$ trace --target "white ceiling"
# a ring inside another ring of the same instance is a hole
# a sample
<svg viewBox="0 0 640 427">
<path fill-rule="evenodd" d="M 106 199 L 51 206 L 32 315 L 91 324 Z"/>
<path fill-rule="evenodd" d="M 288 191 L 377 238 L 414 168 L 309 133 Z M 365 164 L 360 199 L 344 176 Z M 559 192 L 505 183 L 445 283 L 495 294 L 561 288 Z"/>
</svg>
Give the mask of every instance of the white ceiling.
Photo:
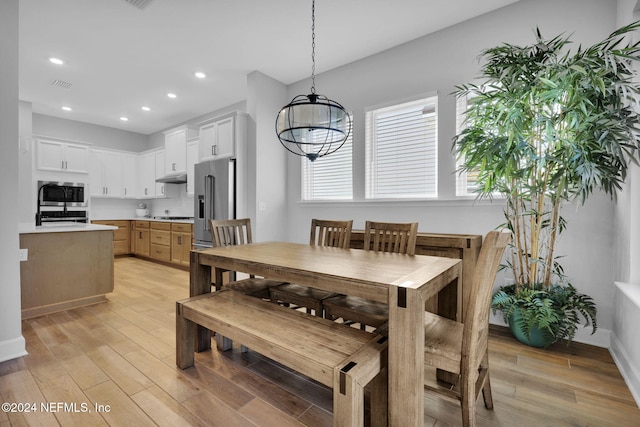
<svg viewBox="0 0 640 427">
<path fill-rule="evenodd" d="M 311 0 L 20 0 L 19 44 L 20 100 L 32 102 L 33 112 L 148 134 L 156 132 L 193 118 L 246 99 L 246 74 L 256 70 L 288 85 L 311 76 Z M 349 63 L 514 2 L 517 0 L 317 0 L 316 5 L 316 74 Z M 51 86 L 55 79 L 72 84 L 69 89 Z M 52 65 L 47 59 L 53 56 L 66 61 L 62 66 Z M 204 71 L 208 76 L 200 81 L 193 76 L 194 71 Z M 129 3 L 149 2 L 142 10 Z M 165 95 L 173 91 L 178 97 L 172 100 Z M 63 104 L 72 107 L 72 112 L 62 111 Z M 141 111 L 142 104 L 151 107 L 151 112 Z M 119 121 L 121 116 L 128 116 L 129 122 Z"/>
</svg>

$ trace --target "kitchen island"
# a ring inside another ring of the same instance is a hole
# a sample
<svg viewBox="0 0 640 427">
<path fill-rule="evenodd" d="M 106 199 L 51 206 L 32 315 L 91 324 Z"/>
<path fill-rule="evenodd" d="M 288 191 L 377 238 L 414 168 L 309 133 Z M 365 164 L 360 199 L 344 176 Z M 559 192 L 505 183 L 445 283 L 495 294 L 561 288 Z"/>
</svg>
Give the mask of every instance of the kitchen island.
<svg viewBox="0 0 640 427">
<path fill-rule="evenodd" d="M 20 248 L 27 251 L 25 261 L 20 262 L 22 315 L 24 319 L 106 301 L 105 294 L 113 291 L 114 281 L 113 254 L 113 238 L 115 227 L 102 225 L 75 223 L 54 224 L 50 223 L 42 226 L 36 226 L 32 224 L 20 224 Z"/>
</svg>

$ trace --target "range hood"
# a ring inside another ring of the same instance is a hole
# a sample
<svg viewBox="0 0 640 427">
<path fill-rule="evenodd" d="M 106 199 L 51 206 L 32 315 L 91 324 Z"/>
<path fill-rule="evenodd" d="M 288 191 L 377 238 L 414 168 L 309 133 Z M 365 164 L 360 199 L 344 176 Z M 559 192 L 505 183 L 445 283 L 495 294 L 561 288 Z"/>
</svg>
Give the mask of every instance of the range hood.
<svg viewBox="0 0 640 427">
<path fill-rule="evenodd" d="M 156 179 L 156 182 L 160 183 L 179 184 L 183 184 L 187 183 L 187 174 L 185 173 L 179 173 L 177 174 L 169 175 Z"/>
</svg>

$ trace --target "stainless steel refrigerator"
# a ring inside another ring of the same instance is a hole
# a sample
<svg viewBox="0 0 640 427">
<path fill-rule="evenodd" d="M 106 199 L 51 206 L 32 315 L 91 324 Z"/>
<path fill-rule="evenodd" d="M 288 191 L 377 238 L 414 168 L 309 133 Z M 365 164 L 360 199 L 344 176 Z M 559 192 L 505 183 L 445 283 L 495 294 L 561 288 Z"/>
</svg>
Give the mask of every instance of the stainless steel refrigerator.
<svg viewBox="0 0 640 427">
<path fill-rule="evenodd" d="M 194 216 L 194 249 L 200 249 L 212 246 L 209 224 L 209 219 L 234 219 L 236 214 L 236 198 L 235 159 L 219 159 L 196 164 L 194 170 L 194 201 L 195 205 Z"/>
</svg>

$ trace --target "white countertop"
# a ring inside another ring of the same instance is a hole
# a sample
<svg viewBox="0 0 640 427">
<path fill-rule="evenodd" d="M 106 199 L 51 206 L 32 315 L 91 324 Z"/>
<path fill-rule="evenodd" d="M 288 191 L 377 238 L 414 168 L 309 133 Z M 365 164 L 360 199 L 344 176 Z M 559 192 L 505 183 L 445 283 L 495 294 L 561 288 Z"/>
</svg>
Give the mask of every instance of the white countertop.
<svg viewBox="0 0 640 427">
<path fill-rule="evenodd" d="M 116 230 L 118 227 L 104 225 L 79 223 L 73 222 L 52 222 L 48 223 L 45 223 L 41 226 L 35 226 L 35 223 L 19 223 L 19 234 L 42 233 L 74 232 Z"/>
<path fill-rule="evenodd" d="M 115 217 L 111 216 L 109 217 L 92 217 L 90 221 L 114 221 L 118 220 L 139 221 L 167 222 L 174 223 L 184 223 L 193 224 L 195 219 L 162 219 L 158 218 L 158 219 L 151 217 Z"/>
</svg>

